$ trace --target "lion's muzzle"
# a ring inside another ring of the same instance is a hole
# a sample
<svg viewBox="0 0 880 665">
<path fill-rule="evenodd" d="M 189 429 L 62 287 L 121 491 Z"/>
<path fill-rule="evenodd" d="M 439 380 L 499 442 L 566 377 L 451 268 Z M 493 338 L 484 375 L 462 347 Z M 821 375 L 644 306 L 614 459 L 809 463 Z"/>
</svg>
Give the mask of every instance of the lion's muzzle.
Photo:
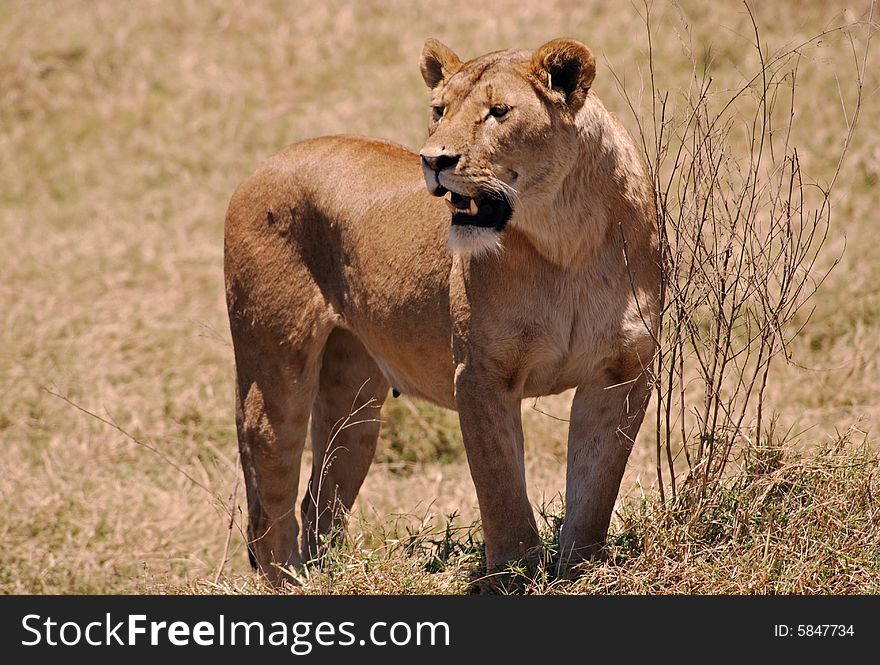
<svg viewBox="0 0 880 665">
<path fill-rule="evenodd" d="M 439 176 L 442 171 L 448 169 L 454 169 L 460 158 L 460 155 L 447 152 L 430 152 L 423 150 L 420 154 L 422 167 L 428 191 L 433 195 L 439 197 L 445 195 L 448 190 L 439 183 Z"/>
</svg>

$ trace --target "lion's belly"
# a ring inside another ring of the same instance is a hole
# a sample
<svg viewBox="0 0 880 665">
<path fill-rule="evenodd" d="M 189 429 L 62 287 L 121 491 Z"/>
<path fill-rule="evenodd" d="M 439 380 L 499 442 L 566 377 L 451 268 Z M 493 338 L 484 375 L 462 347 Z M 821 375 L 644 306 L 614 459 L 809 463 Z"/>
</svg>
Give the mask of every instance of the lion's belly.
<svg viewBox="0 0 880 665">
<path fill-rule="evenodd" d="M 408 338 L 366 335 L 361 334 L 361 339 L 394 389 L 405 395 L 426 400 L 444 408 L 455 410 L 454 387 L 454 364 L 451 346 L 451 335 L 441 338 L 426 331 L 423 336 Z M 557 360 L 512 368 L 512 375 L 521 374 L 522 397 L 526 398 L 557 394 L 582 384 L 585 376 L 598 375 L 604 365 L 600 354 L 575 357 L 560 353 Z"/>
<path fill-rule="evenodd" d="M 378 365 L 395 390 L 402 394 L 426 400 L 444 408 L 455 409 L 453 381 L 453 366 L 450 353 L 447 362 L 428 363 L 420 368 L 414 367 L 410 364 L 405 362 L 397 362 L 395 358 L 382 358 L 374 356 Z"/>
<path fill-rule="evenodd" d="M 359 337 L 393 387 L 401 393 L 424 399 L 447 408 L 454 408 L 452 332 L 449 304 L 449 267 L 451 260 L 445 247 L 445 229 L 441 224 L 429 225 L 411 224 L 406 243 L 400 240 L 383 244 L 383 248 L 396 247 L 396 253 L 373 249 L 368 256 L 365 252 L 352 252 L 352 265 L 346 277 L 350 287 L 343 314 L 345 325 Z"/>
<path fill-rule="evenodd" d="M 446 408 L 454 409 L 454 367 L 451 345 L 451 336 L 447 313 L 438 311 L 429 314 L 415 305 L 412 309 L 402 309 L 397 316 L 387 316 L 388 309 L 381 313 L 373 312 L 369 319 L 357 318 L 353 329 L 394 389 L 401 393 L 426 400 Z"/>
</svg>

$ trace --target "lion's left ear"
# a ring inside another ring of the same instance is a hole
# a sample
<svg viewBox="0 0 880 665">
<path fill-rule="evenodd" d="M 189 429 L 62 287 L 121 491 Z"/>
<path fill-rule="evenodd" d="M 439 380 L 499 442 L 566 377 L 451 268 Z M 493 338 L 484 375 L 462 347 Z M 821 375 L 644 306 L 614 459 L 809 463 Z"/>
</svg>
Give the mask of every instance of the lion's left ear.
<svg viewBox="0 0 880 665">
<path fill-rule="evenodd" d="M 590 49 L 579 41 L 568 39 L 555 39 L 545 44 L 534 52 L 531 62 L 532 72 L 542 84 L 564 95 L 566 104 L 574 113 L 583 105 L 595 75 L 595 59 Z"/>
</svg>

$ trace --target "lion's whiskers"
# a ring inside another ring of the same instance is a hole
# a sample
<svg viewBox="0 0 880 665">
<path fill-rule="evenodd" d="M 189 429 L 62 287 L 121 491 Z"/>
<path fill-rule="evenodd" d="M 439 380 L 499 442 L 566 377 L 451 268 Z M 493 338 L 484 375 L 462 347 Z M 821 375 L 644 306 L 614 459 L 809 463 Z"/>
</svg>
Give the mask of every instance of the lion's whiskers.
<svg viewBox="0 0 880 665">
<path fill-rule="evenodd" d="M 519 201 L 519 193 L 515 188 L 494 176 L 489 176 L 485 183 L 487 189 L 494 194 L 504 199 L 512 208 L 516 208 Z"/>
</svg>

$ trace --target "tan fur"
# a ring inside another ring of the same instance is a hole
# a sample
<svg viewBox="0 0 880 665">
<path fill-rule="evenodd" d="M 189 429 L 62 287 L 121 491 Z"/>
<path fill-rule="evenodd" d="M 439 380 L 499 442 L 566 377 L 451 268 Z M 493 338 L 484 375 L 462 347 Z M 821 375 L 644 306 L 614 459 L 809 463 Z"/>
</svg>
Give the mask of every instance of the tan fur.
<svg viewBox="0 0 880 665">
<path fill-rule="evenodd" d="M 596 64 L 588 48 L 572 40 L 555 40 L 534 51 L 502 51 L 463 63 L 447 47 L 429 39 L 420 67 L 443 116 L 432 122 L 422 156 L 456 151 L 460 161 L 439 176 L 442 185 L 468 197 L 492 187 L 514 201 L 514 214 L 504 230 L 472 229 L 476 243 L 450 241 L 450 213 L 441 200 L 428 195 L 438 175 L 420 164 L 419 156 L 388 142 L 342 136 L 310 140 L 288 147 L 261 165 L 234 193 L 226 220 L 225 255 L 226 288 L 237 371 L 237 427 L 248 496 L 250 546 L 257 565 L 274 582 L 283 578 L 273 564 L 301 564 L 318 556 L 326 534 L 353 503 L 372 459 L 378 434 L 375 410 L 360 410 L 343 430 L 339 426 L 350 412 L 371 399 L 381 406 L 390 387 L 457 411 L 481 511 L 489 567 L 536 556 L 540 541 L 525 485 L 520 400 L 576 388 L 570 426 L 565 522 L 559 539 L 563 563 L 600 553 L 625 464 L 648 400 L 648 366 L 654 352 L 660 274 L 651 187 L 631 138 L 591 91 Z M 295 496 L 309 416 L 315 460 L 307 494 L 302 503 L 303 534 L 298 546 Z M 487 113 L 494 103 L 511 108 L 501 121 Z"/>
</svg>

